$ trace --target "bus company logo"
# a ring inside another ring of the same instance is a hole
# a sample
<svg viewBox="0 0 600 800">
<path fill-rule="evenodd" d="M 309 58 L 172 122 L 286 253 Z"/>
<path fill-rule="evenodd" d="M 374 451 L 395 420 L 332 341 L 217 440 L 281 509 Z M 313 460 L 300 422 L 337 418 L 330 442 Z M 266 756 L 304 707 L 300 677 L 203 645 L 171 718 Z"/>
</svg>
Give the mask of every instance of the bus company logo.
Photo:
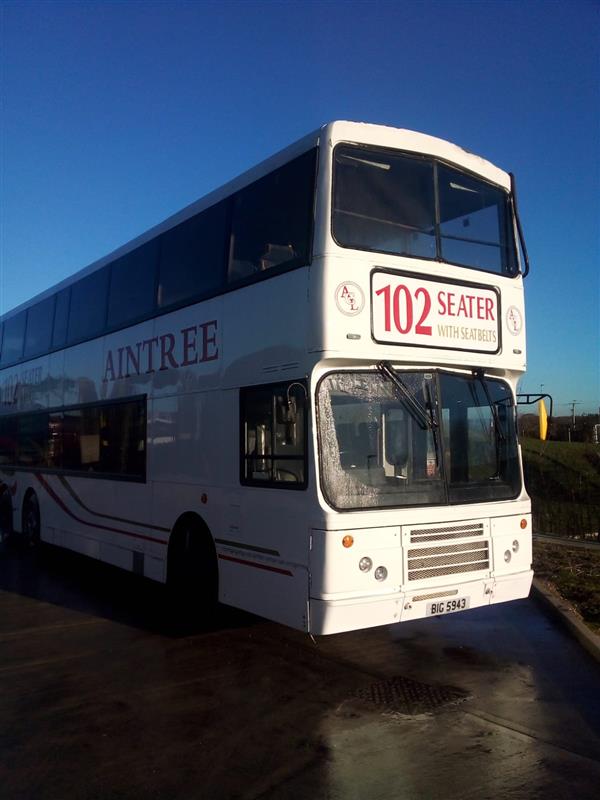
<svg viewBox="0 0 600 800">
<path fill-rule="evenodd" d="M 338 285 L 335 294 L 336 304 L 338 308 L 343 314 L 351 316 L 359 314 L 362 310 L 364 306 L 364 294 L 360 286 L 353 282 L 345 282 Z"/>
<path fill-rule="evenodd" d="M 514 306 L 510 306 L 507 310 L 506 315 L 506 324 L 509 331 L 512 335 L 517 335 L 521 332 L 523 325 L 523 319 L 520 310 Z"/>
<path fill-rule="evenodd" d="M 217 338 L 218 330 L 218 320 L 212 320 L 201 324 L 189 326 L 173 333 L 169 332 L 146 340 L 108 350 L 105 361 L 103 384 L 124 378 L 195 365 L 218 360 L 219 350 Z"/>
</svg>

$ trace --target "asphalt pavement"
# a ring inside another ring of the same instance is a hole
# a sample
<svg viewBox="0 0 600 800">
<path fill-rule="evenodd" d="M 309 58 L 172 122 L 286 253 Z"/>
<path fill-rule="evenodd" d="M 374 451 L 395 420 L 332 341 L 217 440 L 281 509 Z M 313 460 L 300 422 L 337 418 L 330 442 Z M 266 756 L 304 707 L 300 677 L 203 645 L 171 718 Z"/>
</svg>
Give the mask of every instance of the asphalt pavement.
<svg viewBox="0 0 600 800">
<path fill-rule="evenodd" d="M 0 544 L 0 799 L 13 800 L 134 798 L 263 800 L 398 800 L 492 798 L 597 798 L 600 781 L 600 666 L 535 602 L 526 600 L 431 619 L 316 639 L 236 610 L 223 608 L 207 623 L 175 620 L 164 587 L 70 553 L 44 547 L 41 554 L 11 551 Z"/>
</svg>

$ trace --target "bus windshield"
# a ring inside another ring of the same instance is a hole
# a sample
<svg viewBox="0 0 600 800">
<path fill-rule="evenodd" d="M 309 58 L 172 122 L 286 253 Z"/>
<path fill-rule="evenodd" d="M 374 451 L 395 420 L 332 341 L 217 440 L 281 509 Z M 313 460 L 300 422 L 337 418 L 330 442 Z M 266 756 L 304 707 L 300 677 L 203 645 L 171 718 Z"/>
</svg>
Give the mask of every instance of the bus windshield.
<svg viewBox="0 0 600 800">
<path fill-rule="evenodd" d="M 363 147 L 340 145 L 335 149 L 333 221 L 333 236 L 341 246 L 405 256 L 436 260 L 506 275 L 516 275 L 518 270 L 509 194 L 501 188 L 433 159 Z"/>
<path fill-rule="evenodd" d="M 521 488 L 513 401 L 509 384 L 479 375 L 463 375 L 440 372 L 403 371 L 398 374 L 418 405 L 429 410 L 436 426 L 422 425 L 405 397 L 385 374 L 372 372 L 346 372 L 329 374 L 321 381 L 318 392 L 318 419 L 322 485 L 327 501 L 336 509 L 347 509 L 450 504 L 506 500 L 517 496 Z"/>
</svg>

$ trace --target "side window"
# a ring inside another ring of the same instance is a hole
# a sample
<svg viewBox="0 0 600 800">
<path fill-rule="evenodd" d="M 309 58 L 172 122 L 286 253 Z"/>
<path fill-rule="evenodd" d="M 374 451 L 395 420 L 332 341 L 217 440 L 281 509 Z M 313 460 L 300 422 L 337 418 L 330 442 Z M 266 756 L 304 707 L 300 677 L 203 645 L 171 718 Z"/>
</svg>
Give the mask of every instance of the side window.
<svg viewBox="0 0 600 800">
<path fill-rule="evenodd" d="M 26 313 L 22 312 L 5 321 L 0 362 L 3 366 L 17 361 L 21 358 L 23 351 L 25 329 Z"/>
<path fill-rule="evenodd" d="M 310 260 L 313 203 L 316 159 L 315 149 L 278 169 L 237 193 L 233 199 L 232 221 L 229 253 L 228 282 L 235 282 L 276 267 L 289 268 L 308 264 Z"/>
<path fill-rule="evenodd" d="M 240 395 L 241 437 L 241 483 L 247 485 L 289 488 L 305 488 L 307 484 L 306 433 L 306 389 L 303 382 L 288 383 L 242 389 Z"/>
<path fill-rule="evenodd" d="M 227 200 L 203 211 L 160 236 L 161 244 L 158 297 L 158 305 L 161 309 L 219 291 L 224 282 L 225 252 L 227 216 Z"/>
<path fill-rule="evenodd" d="M 92 273 L 71 286 L 71 300 L 69 313 L 68 334 L 68 342 L 71 343 L 99 335 L 103 331 L 105 324 L 109 269 L 105 268 Z"/>
<path fill-rule="evenodd" d="M 99 418 L 100 448 L 99 471 L 119 475 L 143 477 L 145 472 L 146 403 L 142 400 L 115 404 L 101 408 Z"/>
<path fill-rule="evenodd" d="M 66 343 L 71 288 L 67 287 L 56 294 L 56 302 L 52 340 L 52 348 L 57 348 L 64 347 Z"/>
<path fill-rule="evenodd" d="M 45 300 L 28 309 L 24 355 L 25 358 L 32 358 L 40 355 L 48 351 L 52 336 L 52 330 L 54 314 L 55 299 L 55 295 Z"/>
<path fill-rule="evenodd" d="M 17 418 L 14 416 L 0 416 L 0 465 L 9 464 L 15 464 L 16 458 L 17 426 Z"/>
<path fill-rule="evenodd" d="M 158 240 L 154 239 L 112 263 L 108 305 L 107 324 L 109 328 L 125 325 L 141 318 L 151 313 L 154 307 L 155 299 L 155 288 L 156 272 L 158 264 Z"/>
<path fill-rule="evenodd" d="M 146 401 L 144 397 L 129 401 L 70 408 L 50 413 L 38 413 L 20 417 L 18 432 L 18 459 L 20 464 L 31 466 L 45 466 L 90 474 L 102 474 L 125 477 L 144 478 L 146 466 Z M 0 416 L 0 464 L 4 455 L 6 462 L 14 458 L 13 426 L 12 418 L 5 424 Z"/>
<path fill-rule="evenodd" d="M 25 415 L 18 418 L 18 464 L 27 467 L 43 467 L 47 465 L 47 454 L 49 439 L 49 416 L 46 412 L 37 414 Z"/>
</svg>

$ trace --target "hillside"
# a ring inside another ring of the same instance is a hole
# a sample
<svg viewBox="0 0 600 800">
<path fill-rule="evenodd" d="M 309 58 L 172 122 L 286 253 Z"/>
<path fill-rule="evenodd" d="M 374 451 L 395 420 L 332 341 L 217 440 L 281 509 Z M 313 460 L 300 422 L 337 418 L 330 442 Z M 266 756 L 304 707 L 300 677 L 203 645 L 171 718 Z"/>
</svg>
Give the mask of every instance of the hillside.
<svg viewBox="0 0 600 800">
<path fill-rule="evenodd" d="M 532 500 L 535 531 L 570 536 L 598 536 L 600 529 L 600 446 L 592 444 L 544 441 L 524 437 L 521 442 L 523 453 L 526 486 Z"/>
</svg>

